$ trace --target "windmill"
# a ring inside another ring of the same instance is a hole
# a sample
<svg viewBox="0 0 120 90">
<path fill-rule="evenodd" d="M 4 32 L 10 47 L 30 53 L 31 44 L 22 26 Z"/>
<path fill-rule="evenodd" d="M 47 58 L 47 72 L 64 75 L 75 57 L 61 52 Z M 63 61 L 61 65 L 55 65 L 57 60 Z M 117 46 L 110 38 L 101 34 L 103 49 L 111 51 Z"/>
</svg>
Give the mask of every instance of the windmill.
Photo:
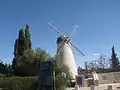
<svg viewBox="0 0 120 90">
<path fill-rule="evenodd" d="M 83 56 L 85 56 L 76 46 L 72 44 L 71 40 L 70 40 L 73 34 L 76 30 L 78 26 L 76 25 L 73 30 L 70 34 L 71 35 L 67 36 L 64 34 L 59 32 L 54 26 L 49 23 L 48 22 L 48 26 L 50 26 L 59 36 L 57 39 L 57 52 L 56 53 L 57 57 L 57 61 L 56 61 L 58 65 L 58 66 L 62 66 L 65 65 L 69 68 L 69 72 L 70 72 L 72 77 L 75 78 L 76 75 L 79 75 L 77 73 L 77 69 L 75 61 L 72 50 L 72 46 L 73 47 Z"/>
</svg>

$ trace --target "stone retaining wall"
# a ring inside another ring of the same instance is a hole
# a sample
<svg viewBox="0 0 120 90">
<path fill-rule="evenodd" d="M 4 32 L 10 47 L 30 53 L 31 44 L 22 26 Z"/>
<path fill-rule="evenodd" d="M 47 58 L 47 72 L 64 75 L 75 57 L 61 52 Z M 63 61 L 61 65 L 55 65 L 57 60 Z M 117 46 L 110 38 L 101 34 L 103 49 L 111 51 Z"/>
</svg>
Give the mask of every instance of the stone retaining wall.
<svg viewBox="0 0 120 90">
<path fill-rule="evenodd" d="M 103 84 L 114 83 L 120 83 L 120 72 L 112 72 L 110 73 L 104 73 L 98 74 L 99 82 L 99 84 Z"/>
</svg>

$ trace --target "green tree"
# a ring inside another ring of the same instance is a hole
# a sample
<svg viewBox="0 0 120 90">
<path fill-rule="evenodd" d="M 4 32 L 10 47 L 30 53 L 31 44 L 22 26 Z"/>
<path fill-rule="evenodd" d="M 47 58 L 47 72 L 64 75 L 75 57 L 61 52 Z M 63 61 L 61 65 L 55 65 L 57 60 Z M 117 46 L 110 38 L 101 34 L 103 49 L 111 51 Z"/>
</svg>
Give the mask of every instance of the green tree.
<svg viewBox="0 0 120 90">
<path fill-rule="evenodd" d="M 36 48 L 35 50 L 32 49 L 26 50 L 23 56 L 18 56 L 16 61 L 16 58 L 14 58 L 13 63 L 13 67 L 15 75 L 20 76 L 33 76 L 37 75 L 39 68 L 39 64 L 37 63 L 41 61 L 52 60 L 49 54 L 44 50 L 40 48 Z"/>
<path fill-rule="evenodd" d="M 12 71 L 11 66 L 11 65 L 6 63 L 2 63 L 4 62 L 0 60 L 0 74 L 4 74 L 7 75 L 11 74 L 11 69 Z"/>
<path fill-rule="evenodd" d="M 21 55 L 25 55 L 24 54 L 26 47 L 25 39 L 24 30 L 22 29 L 20 29 L 18 39 L 18 55 L 23 56 Z"/>
<path fill-rule="evenodd" d="M 112 67 L 113 71 L 118 71 L 119 67 L 119 61 L 117 57 L 117 54 L 115 52 L 114 45 L 112 48 L 112 53 L 111 57 Z"/>
<path fill-rule="evenodd" d="M 26 44 L 26 46 L 27 44 L 26 49 L 31 49 L 32 47 L 32 45 L 30 37 L 31 35 L 30 36 L 29 26 L 27 25 L 26 24 L 25 33 Z"/>
<path fill-rule="evenodd" d="M 54 82 L 56 82 L 56 86 L 57 90 L 63 90 L 64 87 L 70 86 L 70 81 L 72 77 L 71 76 L 69 72 L 69 68 L 68 67 L 64 65 L 63 67 L 58 67 L 56 64 L 55 66 L 55 77 L 56 81 Z"/>
<path fill-rule="evenodd" d="M 55 59 L 55 57 L 51 57 L 46 51 L 40 48 L 32 49 L 32 43 L 30 38 L 31 34 L 30 36 L 29 26 L 27 24 L 24 32 L 23 28 L 22 30 L 21 28 L 19 31 L 18 39 L 16 39 L 14 47 L 14 57 L 12 63 L 12 68 L 15 75 L 25 76 L 28 75 L 36 75 L 37 73 L 38 68 L 39 70 L 38 63 L 38 62 L 42 61 L 51 60 Z"/>
<path fill-rule="evenodd" d="M 0 73 L 3 74 L 4 74 L 5 71 L 5 67 L 4 66 L 3 61 L 0 60 Z"/>
<path fill-rule="evenodd" d="M 35 60 L 40 61 L 44 61 L 49 60 L 50 56 L 46 51 L 40 48 L 36 48 L 35 51 Z"/>
<path fill-rule="evenodd" d="M 17 63 L 17 59 L 14 57 L 12 61 L 12 73 L 15 75 Z"/>
<path fill-rule="evenodd" d="M 14 47 L 14 56 L 17 57 L 18 53 L 18 39 L 16 39 Z"/>
<path fill-rule="evenodd" d="M 24 54 L 24 58 L 26 58 L 26 62 L 33 63 L 35 60 L 35 51 L 33 49 L 30 49 L 26 50 Z"/>
<path fill-rule="evenodd" d="M 20 58 L 24 55 L 25 49 L 25 37 L 23 29 L 20 29 L 19 32 L 18 39 L 15 40 L 14 51 L 14 57 L 12 63 L 12 65 L 13 73 L 17 72 L 16 71 L 17 64 L 18 66 L 20 63 Z"/>
<path fill-rule="evenodd" d="M 16 73 L 18 69 L 18 67 L 20 67 L 24 65 L 24 64 L 28 62 L 28 60 L 31 61 L 33 61 L 34 55 L 33 57 L 34 53 L 33 54 L 33 55 L 30 54 L 32 50 L 31 46 L 32 44 L 31 45 L 30 34 L 28 25 L 26 25 L 25 32 L 23 28 L 19 30 L 19 32 L 18 39 L 16 39 L 14 47 L 14 57 L 12 63 L 12 68 L 14 73 Z"/>
</svg>

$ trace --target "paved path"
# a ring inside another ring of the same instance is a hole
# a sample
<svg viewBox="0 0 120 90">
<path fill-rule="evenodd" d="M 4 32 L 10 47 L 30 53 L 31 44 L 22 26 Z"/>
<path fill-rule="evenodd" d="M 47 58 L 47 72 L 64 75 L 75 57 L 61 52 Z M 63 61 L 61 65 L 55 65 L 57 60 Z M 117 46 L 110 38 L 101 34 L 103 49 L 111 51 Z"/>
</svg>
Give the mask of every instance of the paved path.
<svg viewBox="0 0 120 90">
<path fill-rule="evenodd" d="M 102 84 L 98 86 L 95 86 L 95 90 L 108 90 L 108 85 L 112 85 L 113 89 L 114 90 L 120 90 L 120 83 L 113 83 L 109 84 Z M 89 87 L 80 87 L 80 90 L 91 90 L 91 88 Z M 70 88 L 66 89 L 67 90 L 76 90 L 74 89 L 68 89 Z"/>
</svg>

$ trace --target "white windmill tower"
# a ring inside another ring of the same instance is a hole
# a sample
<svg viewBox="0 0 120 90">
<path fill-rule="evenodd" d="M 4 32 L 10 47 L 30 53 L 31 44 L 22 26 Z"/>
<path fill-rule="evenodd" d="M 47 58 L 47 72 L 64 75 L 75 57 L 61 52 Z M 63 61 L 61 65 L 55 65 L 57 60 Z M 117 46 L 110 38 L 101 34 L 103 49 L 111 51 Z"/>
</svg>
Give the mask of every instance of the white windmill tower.
<svg viewBox="0 0 120 90">
<path fill-rule="evenodd" d="M 77 69 L 75 61 L 72 50 L 72 46 L 73 47 L 83 56 L 85 55 L 75 46 L 71 43 L 71 39 L 70 41 L 72 35 L 75 31 L 77 27 L 77 24 L 75 27 L 72 32 L 71 32 L 69 36 L 64 35 L 66 34 L 61 33 L 53 26 L 49 23 L 48 24 L 49 26 L 60 35 L 57 39 L 57 54 L 56 52 L 57 57 L 57 61 L 56 61 L 58 65 L 62 66 L 65 65 L 69 68 L 69 72 L 70 72 L 72 77 L 75 78 L 76 75 L 79 75 L 77 73 Z"/>
</svg>

